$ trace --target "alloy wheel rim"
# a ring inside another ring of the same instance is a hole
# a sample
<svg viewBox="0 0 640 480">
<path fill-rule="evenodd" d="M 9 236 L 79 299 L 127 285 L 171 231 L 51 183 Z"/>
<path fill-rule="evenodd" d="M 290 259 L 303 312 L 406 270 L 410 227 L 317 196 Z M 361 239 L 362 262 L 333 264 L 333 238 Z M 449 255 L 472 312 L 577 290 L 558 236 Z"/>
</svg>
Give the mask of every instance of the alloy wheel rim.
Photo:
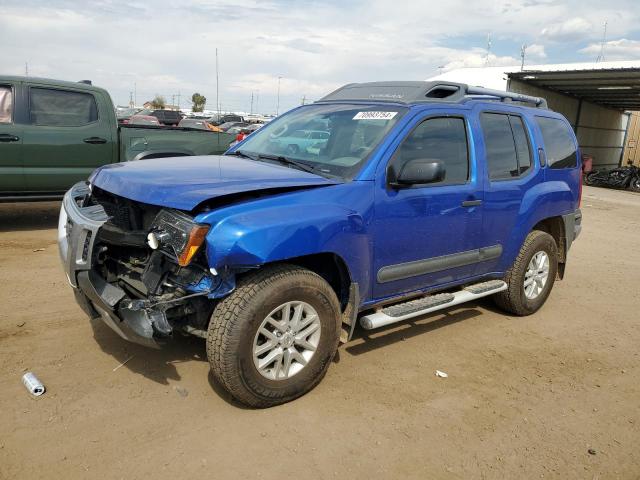
<svg viewBox="0 0 640 480">
<path fill-rule="evenodd" d="M 524 291 L 527 298 L 531 300 L 537 298 L 543 290 L 548 280 L 549 272 L 549 257 L 547 253 L 543 251 L 539 251 L 531 258 L 525 274 L 524 283 Z"/>
<path fill-rule="evenodd" d="M 262 322 L 254 338 L 253 347 L 253 358 L 255 367 L 262 376 L 271 380 L 285 380 L 292 377 L 304 369 L 314 355 L 318 347 L 321 334 L 321 326 L 320 319 L 315 309 L 308 303 L 301 301 L 291 301 L 280 305 L 270 312 Z"/>
</svg>

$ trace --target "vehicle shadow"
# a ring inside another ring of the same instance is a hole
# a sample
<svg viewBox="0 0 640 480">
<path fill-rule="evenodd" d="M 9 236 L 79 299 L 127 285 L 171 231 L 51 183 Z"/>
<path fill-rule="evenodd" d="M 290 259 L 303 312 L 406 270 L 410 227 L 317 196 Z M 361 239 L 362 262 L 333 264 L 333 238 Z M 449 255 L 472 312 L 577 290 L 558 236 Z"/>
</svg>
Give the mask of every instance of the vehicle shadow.
<svg viewBox="0 0 640 480">
<path fill-rule="evenodd" d="M 393 324 L 373 331 L 369 331 L 357 326 L 351 341 L 344 349 L 347 353 L 356 356 L 417 336 L 479 316 L 484 313 L 477 307 L 486 308 L 483 301 L 467 303 L 461 307 L 457 307 L 451 310 L 442 310 Z"/>
<path fill-rule="evenodd" d="M 57 227 L 61 201 L 54 201 L 52 202 L 35 202 L 13 203 L 0 203 L 0 232 L 51 229 Z"/>
<path fill-rule="evenodd" d="M 102 351 L 114 357 L 119 364 L 126 362 L 122 367 L 163 385 L 168 385 L 170 380 L 177 381 L 181 379 L 175 364 L 193 361 L 207 361 L 204 341 L 197 337 L 176 334 L 174 338 L 160 349 L 149 348 L 126 341 L 121 338 L 98 318 L 91 321 L 94 337 Z"/>
</svg>

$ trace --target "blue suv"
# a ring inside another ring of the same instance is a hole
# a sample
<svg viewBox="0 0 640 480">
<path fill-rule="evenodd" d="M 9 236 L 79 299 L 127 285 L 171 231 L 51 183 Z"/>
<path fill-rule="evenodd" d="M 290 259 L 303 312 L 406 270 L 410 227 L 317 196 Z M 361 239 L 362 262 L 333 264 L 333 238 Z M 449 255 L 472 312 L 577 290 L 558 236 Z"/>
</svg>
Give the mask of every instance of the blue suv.
<svg viewBox="0 0 640 480">
<path fill-rule="evenodd" d="M 62 262 L 78 303 L 91 318 L 101 318 L 124 339 L 155 347 L 179 333 L 204 337 L 213 375 L 240 403 L 264 408 L 289 401 L 309 391 L 322 379 L 340 344 L 349 341 L 358 322 L 363 329 L 374 329 L 490 295 L 499 307 L 514 315 L 531 315 L 544 304 L 556 279 L 563 277 L 570 247 L 580 231 L 581 162 L 576 139 L 567 119 L 548 109 L 544 99 L 452 83 L 434 82 L 379 82 L 346 85 L 311 105 L 301 106 L 272 121 L 221 156 L 167 158 L 109 165 L 96 170 L 87 182 L 76 184 L 64 197 L 59 224 L 59 245 Z M 316 143 L 295 132 L 323 132 Z"/>
</svg>

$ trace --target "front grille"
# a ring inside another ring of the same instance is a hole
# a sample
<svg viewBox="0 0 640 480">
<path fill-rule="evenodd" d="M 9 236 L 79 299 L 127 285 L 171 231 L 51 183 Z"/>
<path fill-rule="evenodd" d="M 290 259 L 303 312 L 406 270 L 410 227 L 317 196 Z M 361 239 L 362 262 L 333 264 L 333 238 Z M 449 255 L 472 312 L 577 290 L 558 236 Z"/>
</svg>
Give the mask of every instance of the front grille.
<svg viewBox="0 0 640 480">
<path fill-rule="evenodd" d="M 151 227 L 153 220 L 160 209 L 159 207 L 134 201 L 111 193 L 94 186 L 91 193 L 90 201 L 94 204 L 98 204 L 102 206 L 109 218 L 107 222 L 125 231 L 130 231 L 147 230 Z"/>
</svg>

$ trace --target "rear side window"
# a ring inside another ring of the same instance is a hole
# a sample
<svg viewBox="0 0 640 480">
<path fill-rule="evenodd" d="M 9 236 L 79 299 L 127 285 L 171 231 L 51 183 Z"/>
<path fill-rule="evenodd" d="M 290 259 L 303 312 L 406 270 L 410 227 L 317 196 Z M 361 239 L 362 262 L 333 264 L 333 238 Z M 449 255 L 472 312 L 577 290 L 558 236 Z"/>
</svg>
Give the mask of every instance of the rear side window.
<svg viewBox="0 0 640 480">
<path fill-rule="evenodd" d="M 30 88 L 30 115 L 31 123 L 38 125 L 49 126 L 83 126 L 98 120 L 96 101 L 93 95 L 86 93 L 43 88 Z"/>
<path fill-rule="evenodd" d="M 12 118 L 13 108 L 13 94 L 11 86 L 6 86 L 0 85 L 0 123 L 10 123 L 14 120 Z"/>
<path fill-rule="evenodd" d="M 516 115 L 492 113 L 481 113 L 481 124 L 483 131 L 490 180 L 501 180 L 519 177 L 531 168 L 531 152 L 528 138 L 522 118 Z"/>
<path fill-rule="evenodd" d="M 553 169 L 572 168 L 577 166 L 577 150 L 573 135 L 566 123 L 558 119 L 543 117 L 535 117 L 542 134 L 548 166 Z"/>
<path fill-rule="evenodd" d="M 445 177 L 441 184 L 447 184 L 466 183 L 469 176 L 469 164 L 467 138 L 465 122 L 463 118 L 448 117 L 444 118 L 433 118 L 425 120 L 410 133 L 401 145 L 394 158 L 394 168 L 399 172 L 407 161 L 415 159 L 426 159 L 443 162 L 445 169 Z"/>
</svg>

